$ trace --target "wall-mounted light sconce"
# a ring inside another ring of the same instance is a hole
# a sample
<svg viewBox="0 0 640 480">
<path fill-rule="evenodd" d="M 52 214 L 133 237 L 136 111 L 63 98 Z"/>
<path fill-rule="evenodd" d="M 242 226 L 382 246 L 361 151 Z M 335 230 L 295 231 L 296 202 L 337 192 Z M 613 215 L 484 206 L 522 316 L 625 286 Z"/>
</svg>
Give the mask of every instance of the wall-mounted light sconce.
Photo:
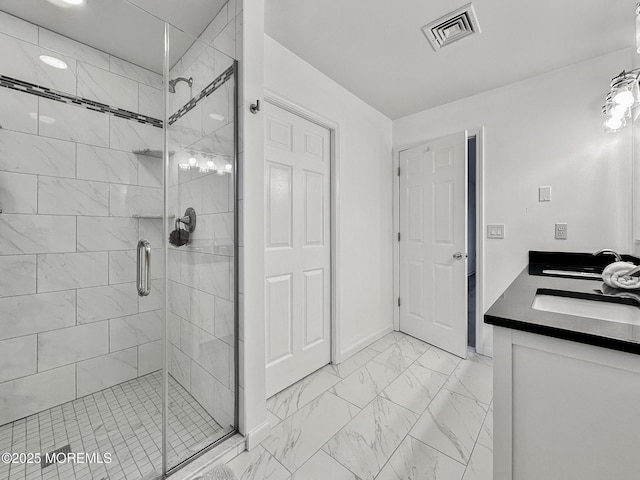
<svg viewBox="0 0 640 480">
<path fill-rule="evenodd" d="M 613 133 L 619 131 L 628 125 L 632 119 L 637 116 L 640 109 L 640 92 L 639 85 L 640 69 L 635 69 L 630 71 L 623 71 L 611 80 L 610 89 L 605 98 L 605 103 L 602 108 L 604 118 L 603 122 L 606 133 Z M 640 2 L 638 2 L 635 9 L 636 17 L 636 50 L 640 55 Z"/>
<path fill-rule="evenodd" d="M 606 94 L 605 103 L 602 108 L 604 117 L 603 123 L 606 133 L 614 133 L 624 128 L 632 118 L 633 112 L 640 104 L 640 91 L 638 82 L 639 80 L 640 69 L 636 69 L 629 72 L 623 70 L 620 74 L 613 78 L 610 84 L 610 91 Z"/>
</svg>

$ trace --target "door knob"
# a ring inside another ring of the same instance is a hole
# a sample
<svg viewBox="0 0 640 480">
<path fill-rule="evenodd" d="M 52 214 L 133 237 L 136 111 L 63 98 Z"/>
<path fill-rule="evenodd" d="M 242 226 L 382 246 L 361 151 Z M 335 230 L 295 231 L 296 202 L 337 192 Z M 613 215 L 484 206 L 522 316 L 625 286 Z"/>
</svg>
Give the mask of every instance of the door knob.
<svg viewBox="0 0 640 480">
<path fill-rule="evenodd" d="M 457 260 L 459 260 L 463 258 L 464 256 L 466 259 L 467 255 L 468 254 L 462 254 L 461 252 L 457 252 L 453 254 L 453 258 Z"/>
</svg>

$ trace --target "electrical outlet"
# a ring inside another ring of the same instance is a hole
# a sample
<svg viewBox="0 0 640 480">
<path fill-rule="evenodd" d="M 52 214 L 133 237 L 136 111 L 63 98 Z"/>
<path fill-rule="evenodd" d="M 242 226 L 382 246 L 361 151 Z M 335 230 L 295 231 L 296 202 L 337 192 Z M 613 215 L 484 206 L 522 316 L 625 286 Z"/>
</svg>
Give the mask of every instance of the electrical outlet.
<svg viewBox="0 0 640 480">
<path fill-rule="evenodd" d="M 555 226 L 555 239 L 559 239 L 566 240 L 567 238 L 567 224 L 565 223 L 556 223 Z"/>
</svg>

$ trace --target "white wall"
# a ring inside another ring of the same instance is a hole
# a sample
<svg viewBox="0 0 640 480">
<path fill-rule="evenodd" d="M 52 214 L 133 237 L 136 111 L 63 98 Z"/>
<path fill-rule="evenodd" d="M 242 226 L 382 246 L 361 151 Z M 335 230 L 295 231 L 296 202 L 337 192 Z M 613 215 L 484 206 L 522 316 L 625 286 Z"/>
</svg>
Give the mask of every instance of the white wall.
<svg viewBox="0 0 640 480">
<path fill-rule="evenodd" d="M 631 129 L 612 135 L 603 134 L 601 108 L 611 78 L 623 69 L 631 67 L 632 50 L 623 50 L 393 121 L 393 144 L 398 147 L 468 129 L 484 127 L 484 199 L 485 223 L 505 223 L 507 237 L 503 240 L 485 240 L 484 310 L 486 311 L 526 265 L 528 250 L 593 251 L 604 246 L 625 252 L 630 250 L 631 172 Z M 537 186 L 552 185 L 552 202 L 539 204 Z M 568 240 L 554 240 L 555 222 L 568 222 Z M 491 327 L 486 326 L 482 340 L 488 352 L 492 349 Z"/>
<path fill-rule="evenodd" d="M 392 177 L 391 120 L 359 99 L 271 38 L 265 35 L 265 89 L 338 125 L 338 225 L 337 314 L 339 325 L 340 356 L 344 359 L 364 347 L 383 332 L 389 331 L 393 325 L 392 278 Z"/>
<path fill-rule="evenodd" d="M 270 430 L 266 415 L 265 352 L 264 249 L 264 158 L 263 115 L 250 113 L 250 105 L 263 98 L 264 52 L 264 0 L 237 0 L 237 8 L 242 8 L 242 49 L 241 53 L 239 107 L 238 115 L 240 122 L 240 184 L 238 193 L 240 221 L 239 255 L 240 269 L 240 332 L 239 336 L 240 364 L 240 432 L 247 437 L 247 449 L 252 448 L 268 437 Z"/>
</svg>

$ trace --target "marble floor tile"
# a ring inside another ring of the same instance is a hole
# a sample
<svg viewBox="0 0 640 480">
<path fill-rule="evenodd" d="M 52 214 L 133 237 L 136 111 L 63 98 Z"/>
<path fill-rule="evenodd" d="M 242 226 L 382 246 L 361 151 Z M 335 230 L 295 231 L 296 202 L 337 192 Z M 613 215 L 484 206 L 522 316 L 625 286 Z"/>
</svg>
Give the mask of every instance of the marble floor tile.
<svg viewBox="0 0 640 480">
<path fill-rule="evenodd" d="M 290 472 L 282 465 L 266 450 L 261 445 L 252 450 L 244 452 L 229 462 L 228 465 L 240 480 L 285 480 L 290 478 Z"/>
<path fill-rule="evenodd" d="M 382 352 L 374 358 L 377 362 L 400 370 L 404 370 L 423 354 L 430 349 L 429 345 L 424 343 L 410 337 L 406 337 L 401 339 L 396 343 Z"/>
<path fill-rule="evenodd" d="M 340 381 L 340 378 L 323 370 L 319 370 L 284 390 L 273 396 L 267 400 L 267 408 L 280 419 L 284 419 L 291 415 L 326 391 L 331 387 Z"/>
<path fill-rule="evenodd" d="M 401 372 L 401 370 L 373 361 L 371 361 L 366 364 L 338 383 L 331 390 L 331 392 L 361 408 L 364 408 L 374 397 L 385 389 Z"/>
<path fill-rule="evenodd" d="M 273 429 L 283 421 L 267 409 L 267 421 L 268 421 L 271 428 L 272 429 Z"/>
<path fill-rule="evenodd" d="M 409 434 L 432 447 L 460 462 L 467 464 L 486 414 L 486 406 L 469 398 L 442 388 L 440 391 L 420 418 Z"/>
<path fill-rule="evenodd" d="M 467 350 L 467 359 L 473 361 L 489 366 L 493 366 L 493 358 L 477 353 L 473 348 L 469 347 Z"/>
<path fill-rule="evenodd" d="M 359 478 L 325 452 L 320 450 L 292 476 L 291 480 L 359 480 Z"/>
<path fill-rule="evenodd" d="M 394 331 L 390 333 L 396 338 L 396 341 L 406 337 L 408 337 L 408 335 L 402 332 L 398 331 Z"/>
<path fill-rule="evenodd" d="M 377 397 L 322 448 L 324 450 L 354 473 L 364 480 L 373 480 L 392 454 L 400 444 L 418 418 L 416 414 L 381 397 Z"/>
<path fill-rule="evenodd" d="M 406 341 L 412 343 L 417 346 L 420 347 L 426 347 L 427 350 L 433 346 L 416 337 L 399 332 L 401 336 L 398 339 L 398 341 Z"/>
<path fill-rule="evenodd" d="M 463 480 L 493 480 L 493 454 L 492 450 L 478 443 L 475 447 L 464 475 Z"/>
<path fill-rule="evenodd" d="M 428 351 L 418 358 L 417 363 L 425 367 L 447 375 L 450 375 L 455 369 L 461 360 L 460 358 L 436 347 L 432 347 Z"/>
<path fill-rule="evenodd" d="M 290 480 L 488 480 L 492 477 L 493 416 L 491 398 L 486 404 L 477 400 L 487 398 L 487 385 L 491 385 L 492 367 L 488 360 L 468 353 L 469 360 L 463 361 L 457 357 L 400 332 L 392 332 L 339 365 L 330 365 L 269 400 L 267 418 L 271 425 L 271 436 L 262 445 L 272 456 L 262 453 L 243 457 L 243 470 L 237 471 L 241 479 L 275 478 L 279 471 L 263 473 L 267 461 L 279 463 L 291 474 Z M 323 394 L 324 381 L 332 385 Z"/>
<path fill-rule="evenodd" d="M 365 348 L 339 364 L 331 364 L 323 367 L 323 370 L 343 378 L 348 376 L 360 367 L 375 357 L 378 353 L 377 351 L 370 348 Z"/>
<path fill-rule="evenodd" d="M 396 343 L 399 339 L 393 334 L 396 332 L 392 332 L 381 338 L 368 347 L 379 352 L 382 352 L 388 348 Z"/>
<path fill-rule="evenodd" d="M 327 391 L 312 402 L 281 422 L 278 426 L 271 430 L 271 435 L 262 445 L 290 471 L 294 471 L 301 467 L 306 461 L 359 412 L 358 408 Z"/>
<path fill-rule="evenodd" d="M 385 389 L 381 396 L 390 400 L 397 404 L 409 409 L 421 415 L 438 392 L 442 386 L 447 380 L 447 376 L 414 363 L 406 370 Z"/>
<path fill-rule="evenodd" d="M 493 404 L 492 402 L 486 416 L 481 429 L 480 433 L 478 437 L 477 442 L 493 450 Z"/>
<path fill-rule="evenodd" d="M 378 480 L 460 480 L 465 472 L 465 466 L 414 438 L 408 435 L 376 478 Z"/>
<path fill-rule="evenodd" d="M 492 367 L 468 360 L 463 360 L 457 367 L 445 385 L 445 388 L 449 390 L 471 398 L 487 405 L 491 403 L 493 396 L 493 371 Z"/>
</svg>

